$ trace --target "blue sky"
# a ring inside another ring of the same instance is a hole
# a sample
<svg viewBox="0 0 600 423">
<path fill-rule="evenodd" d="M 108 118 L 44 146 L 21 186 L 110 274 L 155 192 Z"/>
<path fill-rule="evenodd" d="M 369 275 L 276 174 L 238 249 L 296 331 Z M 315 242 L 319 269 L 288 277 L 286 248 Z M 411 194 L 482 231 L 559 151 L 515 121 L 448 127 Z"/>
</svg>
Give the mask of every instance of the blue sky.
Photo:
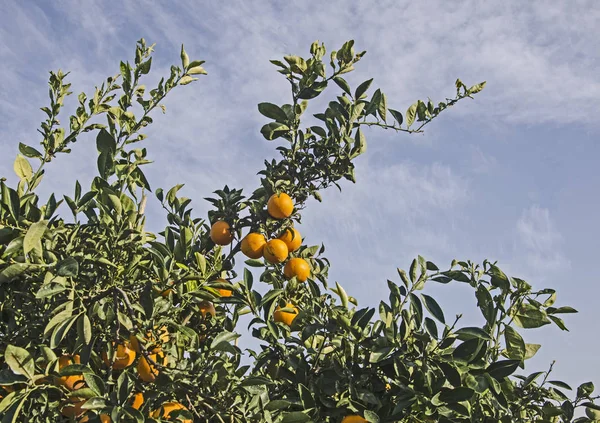
<svg viewBox="0 0 600 423">
<path fill-rule="evenodd" d="M 307 55 L 310 44 L 317 38 L 331 51 L 350 38 L 367 54 L 347 78 L 353 86 L 369 78 L 387 94 L 389 106 L 403 111 L 417 99 L 451 97 L 457 76 L 470 85 L 487 79 L 487 88 L 472 101 L 464 101 L 428 126 L 425 135 L 404 136 L 387 131 L 367 130 L 368 152 L 357 160 L 357 184 L 345 183 L 341 194 L 334 188 L 323 193 L 324 203 L 310 202 L 300 229 L 309 244 L 325 243 L 332 266 L 330 283 L 338 281 L 363 305 L 374 305 L 387 295 L 386 279 L 398 280 L 396 267 L 407 268 L 417 253 L 447 269 L 452 259 L 496 260 L 508 274 L 526 279 L 537 288 L 550 287 L 558 290 L 558 303 L 572 305 L 581 313 L 567 316 L 568 334 L 554 327 L 522 332 L 526 341 L 544 344 L 537 356 L 528 363 L 527 371 L 543 370 L 556 358 L 555 377 L 575 385 L 590 380 L 599 381 L 597 321 L 600 317 L 598 279 L 592 268 L 599 250 L 598 193 L 600 182 L 597 116 L 600 112 L 599 40 L 600 5 L 592 1 L 551 2 L 405 1 L 344 2 L 340 0 L 271 2 L 217 1 L 53 1 L 1 0 L 0 11 L 0 174 L 15 182 L 12 166 L 19 141 L 34 145 L 40 140 L 36 129 L 44 115 L 38 108 L 47 105 L 47 71 L 61 69 L 69 71 L 74 93 L 90 92 L 109 75 L 117 74 L 119 60 L 132 60 L 136 40 L 142 37 L 157 47 L 147 87 L 151 87 L 178 59 L 181 42 L 192 59 L 204 59 L 209 75 L 194 84 L 174 91 L 166 101 L 167 115 L 156 114 L 147 145 L 155 164 L 147 170 L 153 188 L 185 183 L 183 195 L 193 198 L 196 215 L 205 216 L 209 205 L 201 199 L 226 184 L 250 192 L 257 186 L 263 159 L 275 156 L 276 143 L 266 142 L 258 132 L 264 121 L 255 104 L 265 101 L 281 104 L 289 101 L 288 85 L 268 61 L 289 54 Z M 43 200 L 51 192 L 71 194 L 73 177 L 89 184 L 96 166 L 92 138 L 85 138 L 75 144 L 73 154 L 59 158 L 49 169 L 40 190 Z M 463 312 L 465 325 L 480 323 L 471 288 L 454 284 L 427 288 L 442 304 L 448 317 Z M 153 228 L 163 225 L 156 202 L 147 207 Z M 73 112 L 77 98 L 73 96 L 66 109 Z M 319 112 L 320 101 L 309 112 Z"/>
</svg>

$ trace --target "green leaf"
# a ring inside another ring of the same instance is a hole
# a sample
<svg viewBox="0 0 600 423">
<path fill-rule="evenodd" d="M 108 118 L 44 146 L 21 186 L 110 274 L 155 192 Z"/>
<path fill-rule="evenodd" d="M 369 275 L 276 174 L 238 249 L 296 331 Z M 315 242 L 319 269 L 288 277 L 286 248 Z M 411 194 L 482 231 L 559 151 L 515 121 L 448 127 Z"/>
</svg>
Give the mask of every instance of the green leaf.
<svg viewBox="0 0 600 423">
<path fill-rule="evenodd" d="M 16 263 L 9 266 L 0 272 L 0 283 L 8 282 L 14 279 L 22 274 L 33 265 L 26 263 Z"/>
<path fill-rule="evenodd" d="M 188 75 L 184 75 L 181 79 L 180 78 L 179 85 L 187 85 L 194 81 L 198 80 L 198 78 L 195 78 Z"/>
<path fill-rule="evenodd" d="M 18 177 L 22 180 L 29 180 L 33 174 L 33 170 L 28 160 L 22 155 L 18 154 L 15 161 L 13 166 L 14 170 Z"/>
<path fill-rule="evenodd" d="M 288 121 L 288 118 L 285 112 L 278 106 L 274 104 L 266 102 L 258 104 L 258 109 L 261 114 L 280 123 L 284 123 Z"/>
<path fill-rule="evenodd" d="M 526 348 L 524 359 L 526 360 L 532 358 L 537 352 L 541 347 L 541 345 L 539 344 L 532 344 L 526 343 L 525 346 L 525 350 Z"/>
<path fill-rule="evenodd" d="M 455 332 L 459 339 L 470 339 L 477 338 L 485 340 L 492 340 L 491 336 L 484 330 L 478 327 L 465 327 L 459 329 Z"/>
<path fill-rule="evenodd" d="M 445 325 L 445 318 L 443 312 L 441 308 L 438 304 L 435 299 L 425 294 L 421 294 L 422 297 L 425 303 L 425 306 L 430 313 L 439 321 Z"/>
<path fill-rule="evenodd" d="M 474 85 L 467 90 L 469 94 L 472 94 L 477 93 L 483 90 L 486 84 L 486 81 L 481 82 L 481 83 Z"/>
<path fill-rule="evenodd" d="M 369 410 L 365 410 L 364 413 L 364 417 L 368 422 L 375 423 L 379 423 L 380 421 L 380 419 L 378 415 L 373 411 Z"/>
<path fill-rule="evenodd" d="M 373 79 L 372 78 L 360 84 L 357 88 L 355 92 L 355 99 L 359 99 L 368 89 L 373 81 Z"/>
<path fill-rule="evenodd" d="M 486 370 L 488 374 L 498 381 L 500 381 L 514 373 L 521 361 L 519 360 L 503 360 L 496 362 L 489 365 Z"/>
<path fill-rule="evenodd" d="M 573 390 L 572 389 L 567 383 L 560 381 L 548 381 L 548 383 L 561 388 L 569 390 Z"/>
<path fill-rule="evenodd" d="M 187 73 L 189 75 L 206 75 L 207 73 L 207 71 L 201 66 L 197 66 L 193 67 L 190 67 Z"/>
<path fill-rule="evenodd" d="M 466 387 L 459 387 L 454 389 L 445 389 L 440 392 L 439 398 L 442 402 L 447 403 L 454 403 L 471 400 L 474 394 L 474 390 Z"/>
<path fill-rule="evenodd" d="M 8 345 L 4 353 L 4 360 L 14 374 L 26 376 L 30 381 L 35 374 L 35 363 L 28 351 L 23 348 L 12 345 Z"/>
<path fill-rule="evenodd" d="M 303 412 L 299 411 L 294 411 L 296 412 L 292 412 L 284 413 L 283 418 L 280 423 L 303 423 L 307 422 L 311 420 L 309 416 Z"/>
<path fill-rule="evenodd" d="M 31 158 L 41 158 L 43 157 L 41 153 L 36 149 L 23 143 L 19 143 L 19 151 L 25 156 Z"/>
<path fill-rule="evenodd" d="M 416 116 L 416 114 L 418 103 L 413 103 L 407 110 L 406 115 L 405 113 L 407 128 L 409 128 L 414 123 Z"/>
<path fill-rule="evenodd" d="M 341 77 L 338 76 L 333 78 L 334 82 L 345 92 L 350 95 L 351 95 L 351 92 L 349 84 Z"/>
<path fill-rule="evenodd" d="M 567 306 L 563 306 L 563 307 L 556 308 L 552 307 L 548 307 L 546 310 L 547 314 L 564 314 L 573 313 L 577 313 L 579 312 L 575 309 L 571 307 Z"/>
<path fill-rule="evenodd" d="M 272 122 L 263 126 L 260 131 L 263 136 L 268 140 L 273 140 L 280 137 L 286 133 L 290 129 L 287 125 L 277 122 Z"/>
<path fill-rule="evenodd" d="M 68 257 L 57 264 L 57 274 L 60 276 L 69 276 L 74 277 L 78 275 L 79 269 L 79 265 L 76 259 L 72 257 Z"/>
<path fill-rule="evenodd" d="M 523 360 L 525 356 L 526 352 L 526 346 L 524 341 L 520 334 L 516 330 L 510 326 L 505 326 L 504 335 L 509 359 L 519 360 Z"/>
<path fill-rule="evenodd" d="M 380 99 L 377 111 L 381 119 L 385 122 L 387 122 L 387 99 L 385 94 L 381 93 Z"/>
<path fill-rule="evenodd" d="M 147 61 L 144 62 L 139 65 L 140 74 L 143 75 L 148 74 L 151 68 L 152 58 L 151 56 Z"/>
<path fill-rule="evenodd" d="M 585 382 L 580 385 L 577 389 L 577 397 L 586 397 L 590 396 L 593 392 L 595 388 L 594 389 L 594 384 L 591 382 Z"/>
<path fill-rule="evenodd" d="M 41 240 L 47 228 L 47 221 L 43 220 L 38 222 L 33 223 L 28 230 L 24 238 L 23 244 L 24 254 L 28 254 L 32 250 L 36 249 L 41 252 L 42 249 Z"/>
<path fill-rule="evenodd" d="M 227 343 L 240 337 L 240 335 L 239 334 L 227 331 L 223 331 L 214 338 L 212 342 L 210 347 L 211 349 L 215 349 L 219 344 L 224 343 L 222 342 Z"/>
<path fill-rule="evenodd" d="M 82 317 L 83 323 L 82 322 L 83 328 L 84 341 L 87 345 L 91 342 L 92 334 L 92 329 L 91 322 L 87 314 L 85 312 Z"/>
<path fill-rule="evenodd" d="M 403 122 L 403 116 L 399 111 L 392 109 L 388 109 L 390 113 L 396 121 L 398 124 L 398 126 L 401 126 Z"/>
<path fill-rule="evenodd" d="M 345 308 L 349 307 L 348 306 L 348 296 L 346 292 L 340 284 L 336 281 L 337 294 L 339 295 L 342 303 L 342 305 Z"/>
<path fill-rule="evenodd" d="M 181 47 L 181 52 L 180 54 L 182 62 L 182 66 L 185 70 L 189 65 L 189 57 L 187 53 L 185 51 L 183 43 Z"/>
<path fill-rule="evenodd" d="M 366 142 L 366 138 L 363 133 L 359 126 L 355 134 L 355 140 L 354 145 L 352 151 L 352 158 L 357 157 L 357 156 L 366 152 L 367 146 Z"/>
<path fill-rule="evenodd" d="M 101 153 L 106 153 L 112 156 L 116 153 L 117 145 L 115 140 L 109 132 L 105 129 L 101 129 L 98 134 L 96 138 L 96 142 L 97 150 Z"/>
<path fill-rule="evenodd" d="M 529 304 L 523 304 L 518 310 L 514 317 L 514 321 L 519 327 L 528 329 L 531 328 L 537 328 L 551 323 L 548 317 L 544 311 L 533 305 Z"/>
</svg>

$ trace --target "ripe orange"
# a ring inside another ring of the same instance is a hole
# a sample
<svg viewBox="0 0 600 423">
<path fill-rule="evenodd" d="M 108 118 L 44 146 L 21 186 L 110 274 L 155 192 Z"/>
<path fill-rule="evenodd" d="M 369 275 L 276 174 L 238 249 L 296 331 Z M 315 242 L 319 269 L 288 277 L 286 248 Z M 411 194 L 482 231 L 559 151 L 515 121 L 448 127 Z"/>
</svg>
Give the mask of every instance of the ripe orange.
<svg viewBox="0 0 600 423">
<path fill-rule="evenodd" d="M 231 233 L 231 229 L 230 225 L 225 221 L 221 220 L 215 222 L 212 226 L 210 232 L 210 237 L 215 244 L 222 245 L 226 245 L 232 242 L 233 238 L 233 234 Z"/>
<path fill-rule="evenodd" d="M 132 408 L 139 410 L 141 406 L 142 406 L 144 401 L 144 397 L 142 393 L 138 392 L 133 395 L 130 400 Z"/>
<path fill-rule="evenodd" d="M 310 266 L 306 260 L 298 257 L 294 257 L 289 260 L 284 267 L 283 271 L 285 276 L 289 279 L 293 278 L 294 276 L 297 277 L 298 281 L 303 282 L 307 280 L 310 275 Z"/>
<path fill-rule="evenodd" d="M 146 359 L 143 355 L 138 362 L 137 368 L 139 376 L 143 381 L 148 382 L 154 382 L 160 371 L 160 370 Z M 157 346 L 148 357 L 158 364 L 159 364 L 164 366 L 168 364 L 168 360 L 163 351 Z"/>
<path fill-rule="evenodd" d="M 111 423 L 111 419 L 109 415 L 107 414 L 100 414 L 99 418 L 101 423 Z M 89 418 L 87 414 L 78 421 L 78 423 L 85 423 L 89 422 Z"/>
<path fill-rule="evenodd" d="M 286 228 L 282 234 L 278 237 L 286 244 L 290 253 L 296 250 L 301 246 L 302 242 L 302 238 L 300 233 L 297 229 L 293 228 Z"/>
<path fill-rule="evenodd" d="M 267 210 L 270 216 L 277 219 L 281 219 L 289 217 L 292 214 L 294 207 L 293 201 L 289 195 L 285 193 L 279 193 L 281 194 L 274 193 L 269 199 L 267 205 Z"/>
<path fill-rule="evenodd" d="M 160 418 L 167 419 L 173 411 L 182 410 L 187 410 L 187 408 L 180 403 L 175 401 L 163 403 L 159 409 L 155 410 L 150 413 L 150 417 L 155 419 Z M 192 419 L 185 419 L 180 422 L 185 423 L 192 423 Z M 162 409 L 162 414 L 160 413 Z"/>
<path fill-rule="evenodd" d="M 281 307 L 277 307 L 274 313 L 274 321 L 283 323 L 290 327 L 298 312 L 298 308 L 291 303 L 287 303 L 285 308 L 290 308 L 294 310 L 294 312 L 287 312 L 281 311 Z"/>
<path fill-rule="evenodd" d="M 255 259 L 260 258 L 263 254 L 263 250 L 265 246 L 266 242 L 265 237 L 259 233 L 251 232 L 244 237 L 241 243 L 241 250 L 243 254 L 250 258 Z"/>
<path fill-rule="evenodd" d="M 364 419 L 362 416 L 358 415 L 350 415 L 343 418 L 341 423 L 368 423 L 368 420 Z"/>
<path fill-rule="evenodd" d="M 268 262 L 273 264 L 278 263 L 282 263 L 287 258 L 288 254 L 288 249 L 286 245 L 282 240 L 278 239 L 274 239 L 267 242 L 263 252 L 264 257 Z"/>
<path fill-rule="evenodd" d="M 217 288 L 218 291 L 221 297 L 231 297 L 232 295 L 232 290 L 223 288 Z M 221 278 L 220 278 L 215 281 L 216 282 L 227 283 L 231 284 L 231 282 Z"/>
<path fill-rule="evenodd" d="M 214 319 L 216 315 L 216 310 L 213 304 L 209 301 L 201 301 L 199 304 L 199 311 L 202 315 L 204 319 L 207 316 L 205 315 L 210 314 Z"/>
<path fill-rule="evenodd" d="M 134 362 L 136 355 L 134 350 L 130 349 L 131 345 L 128 341 L 121 344 L 118 344 L 116 350 L 113 351 L 114 356 L 114 362 L 112 366 L 113 370 L 121 370 L 130 366 Z M 106 352 L 103 352 L 102 355 L 104 362 L 107 366 L 110 366 L 111 359 L 108 356 Z"/>
<path fill-rule="evenodd" d="M 82 374 L 77 375 L 63 376 L 56 378 L 55 383 L 64 386 L 70 390 L 79 389 L 83 387 L 84 383 L 84 378 Z M 80 364 L 80 355 L 69 356 L 71 355 L 64 355 L 59 358 L 59 371 L 65 367 L 72 364 Z"/>
</svg>

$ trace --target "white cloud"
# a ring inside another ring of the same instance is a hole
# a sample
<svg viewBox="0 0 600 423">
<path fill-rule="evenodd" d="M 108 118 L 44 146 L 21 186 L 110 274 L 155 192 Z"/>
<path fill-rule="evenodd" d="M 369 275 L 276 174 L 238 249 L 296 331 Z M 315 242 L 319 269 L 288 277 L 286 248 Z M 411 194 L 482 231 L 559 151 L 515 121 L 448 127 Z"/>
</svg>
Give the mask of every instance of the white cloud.
<svg viewBox="0 0 600 423">
<path fill-rule="evenodd" d="M 531 268 L 536 272 L 542 272 L 546 275 L 550 272 L 567 269 L 570 267 L 570 261 L 563 253 L 561 249 L 562 236 L 555 226 L 548 209 L 534 205 L 524 210 L 516 225 L 516 230 L 518 237 L 517 247 L 525 251 L 525 259 L 527 267 Z"/>
</svg>

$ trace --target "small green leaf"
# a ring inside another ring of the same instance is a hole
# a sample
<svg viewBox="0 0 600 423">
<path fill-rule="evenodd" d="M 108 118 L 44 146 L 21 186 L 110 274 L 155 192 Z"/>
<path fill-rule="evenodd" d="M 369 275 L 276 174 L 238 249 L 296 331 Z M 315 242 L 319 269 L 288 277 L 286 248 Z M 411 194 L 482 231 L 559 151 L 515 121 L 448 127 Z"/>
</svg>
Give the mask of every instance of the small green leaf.
<svg viewBox="0 0 600 423">
<path fill-rule="evenodd" d="M 459 329 L 455 332 L 459 339 L 470 339 L 477 338 L 485 340 L 492 340 L 491 336 L 484 330 L 478 327 L 464 327 Z"/>
<path fill-rule="evenodd" d="M 360 84 L 357 88 L 355 92 L 355 99 L 359 99 L 368 89 L 373 81 L 372 77 L 371 79 L 368 80 Z"/>
<path fill-rule="evenodd" d="M 198 80 L 198 78 L 195 78 L 188 75 L 184 75 L 181 79 L 180 78 L 179 85 L 187 85 L 194 81 Z"/>
<path fill-rule="evenodd" d="M 190 68 L 187 73 L 189 75 L 206 75 L 207 73 L 207 71 L 201 66 L 197 66 Z"/>
<path fill-rule="evenodd" d="M 288 121 L 288 118 L 285 112 L 278 106 L 274 104 L 266 102 L 258 104 L 258 109 L 261 114 L 280 123 L 284 123 Z"/>
<path fill-rule="evenodd" d="M 57 274 L 60 276 L 69 276 L 74 277 L 78 275 L 79 269 L 79 265 L 76 259 L 69 257 L 57 264 Z"/>
<path fill-rule="evenodd" d="M 532 358 L 537 352 L 541 347 L 541 345 L 539 344 L 532 344 L 526 343 L 525 346 L 525 354 L 524 359 L 526 360 Z"/>
<path fill-rule="evenodd" d="M 498 381 L 500 381 L 504 378 L 509 376 L 514 373 L 521 361 L 519 360 L 503 360 L 496 362 L 489 365 L 486 370 L 488 374 Z"/>
<path fill-rule="evenodd" d="M 441 308 L 435 300 L 435 299 L 425 294 L 421 294 L 422 297 L 425 303 L 425 306 L 430 313 L 439 321 L 445 325 L 445 318 L 443 312 Z"/>
<path fill-rule="evenodd" d="M 281 423 L 303 423 L 308 422 L 311 420 L 309 416 L 303 412 L 299 411 L 294 411 L 296 412 L 289 412 L 284 414 Z"/>
<path fill-rule="evenodd" d="M 26 376 L 30 381 L 35 374 L 35 363 L 28 351 L 23 348 L 11 345 L 8 345 L 4 353 L 4 360 L 14 374 Z"/>
<path fill-rule="evenodd" d="M 42 249 L 41 240 L 47 228 L 47 221 L 43 220 L 38 222 L 33 223 L 28 230 L 24 238 L 23 244 L 24 254 L 28 254 L 32 250 L 36 249 L 41 252 Z"/>
<path fill-rule="evenodd" d="M 189 65 L 189 57 L 187 53 L 186 53 L 184 49 L 184 45 L 182 44 L 180 56 L 181 56 L 182 63 L 182 67 L 186 70 Z"/>
<path fill-rule="evenodd" d="M 15 172 L 20 179 L 29 180 L 33 174 L 33 170 L 28 160 L 22 155 L 18 154 L 14 163 L 13 167 Z"/>
<path fill-rule="evenodd" d="M 106 153 L 111 155 L 111 156 L 115 154 L 117 147 L 116 141 L 109 132 L 105 129 L 101 129 L 98 134 L 96 139 L 96 143 L 97 149 L 100 153 Z"/>
<path fill-rule="evenodd" d="M 409 128 L 413 124 L 416 118 L 416 115 L 418 103 L 413 103 L 407 110 L 406 115 L 405 113 L 407 128 Z"/>
<path fill-rule="evenodd" d="M 345 92 L 350 95 L 351 95 L 350 87 L 348 83 L 343 78 L 338 76 L 333 78 L 334 82 Z"/>
<path fill-rule="evenodd" d="M 19 143 L 19 151 L 25 156 L 31 158 L 41 158 L 43 157 L 41 153 L 36 149 L 23 143 Z"/>
<path fill-rule="evenodd" d="M 505 326 L 504 335 L 509 359 L 519 360 L 523 360 L 525 356 L 526 350 L 526 346 L 524 341 L 520 334 L 516 330 L 510 326 Z"/>
<path fill-rule="evenodd" d="M 290 129 L 287 125 L 277 122 L 272 122 L 263 126 L 260 131 L 263 136 L 268 140 L 273 140 L 285 134 Z"/>
<path fill-rule="evenodd" d="M 400 126 L 401 126 L 403 122 L 403 116 L 399 111 L 392 109 L 388 109 L 390 113 L 397 122 L 399 127 Z"/>
</svg>

